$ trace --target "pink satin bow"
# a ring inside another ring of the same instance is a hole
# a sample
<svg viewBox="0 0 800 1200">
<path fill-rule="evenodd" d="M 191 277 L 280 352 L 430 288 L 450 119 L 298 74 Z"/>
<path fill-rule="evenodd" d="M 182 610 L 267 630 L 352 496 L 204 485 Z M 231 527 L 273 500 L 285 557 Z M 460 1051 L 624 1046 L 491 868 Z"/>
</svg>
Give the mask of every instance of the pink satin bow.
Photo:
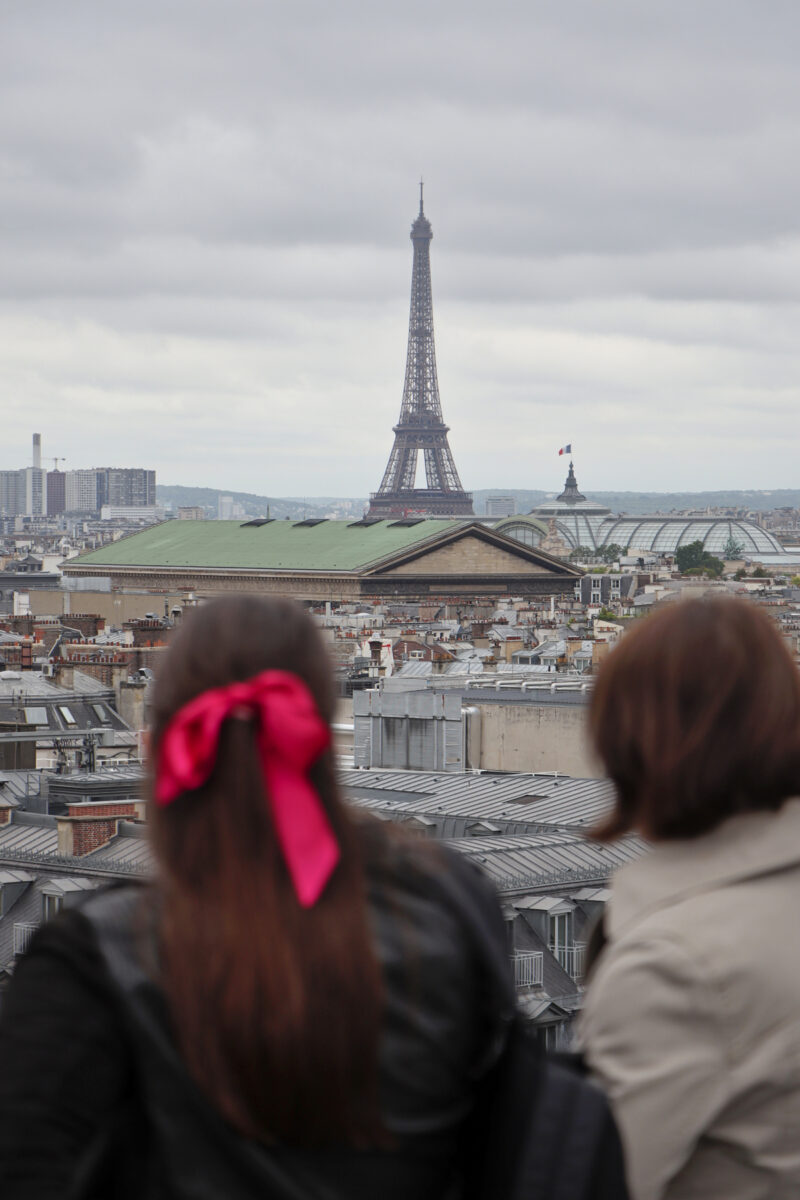
<svg viewBox="0 0 800 1200">
<path fill-rule="evenodd" d="M 319 898 L 341 854 L 322 804 L 306 773 L 331 741 L 330 729 L 320 716 L 308 688 L 295 674 L 277 670 L 267 670 L 246 681 L 204 691 L 180 709 L 169 723 L 159 746 L 155 798 L 159 805 L 169 805 L 178 795 L 196 788 L 207 780 L 214 766 L 222 723 L 240 708 L 256 716 L 256 739 L 267 793 L 278 838 L 300 905 L 310 908 Z"/>
</svg>

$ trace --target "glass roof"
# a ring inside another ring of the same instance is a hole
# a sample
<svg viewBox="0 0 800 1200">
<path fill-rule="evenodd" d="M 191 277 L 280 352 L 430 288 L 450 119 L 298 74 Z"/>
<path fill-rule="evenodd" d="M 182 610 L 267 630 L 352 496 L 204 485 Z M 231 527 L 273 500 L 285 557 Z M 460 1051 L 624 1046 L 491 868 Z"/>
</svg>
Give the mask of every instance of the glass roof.
<svg viewBox="0 0 800 1200">
<path fill-rule="evenodd" d="M 557 531 L 570 548 L 584 546 L 594 549 L 613 543 L 640 550 L 672 554 L 680 547 L 699 540 L 710 553 L 720 555 L 728 546 L 731 538 L 741 545 L 743 557 L 759 553 L 782 553 L 782 547 L 773 536 L 750 521 L 713 518 L 706 519 L 669 516 L 626 517 L 622 518 L 606 517 L 578 505 L 560 513 L 555 519 Z M 542 535 L 533 524 L 511 520 L 502 524 L 501 532 L 532 547 L 540 543 Z"/>
<path fill-rule="evenodd" d="M 673 553 L 677 548 L 699 540 L 707 551 L 714 554 L 723 553 L 731 538 L 742 546 L 742 554 L 746 556 L 755 553 L 781 553 L 782 547 L 773 536 L 750 521 L 713 518 L 701 519 L 669 516 L 658 518 L 617 518 L 603 523 L 601 544 L 617 543 L 624 548 L 629 545 L 640 549 L 663 553 Z"/>
<path fill-rule="evenodd" d="M 538 546 L 544 535 L 536 526 L 530 523 L 518 522 L 511 522 L 502 526 L 497 530 L 504 535 L 531 547 Z"/>
</svg>

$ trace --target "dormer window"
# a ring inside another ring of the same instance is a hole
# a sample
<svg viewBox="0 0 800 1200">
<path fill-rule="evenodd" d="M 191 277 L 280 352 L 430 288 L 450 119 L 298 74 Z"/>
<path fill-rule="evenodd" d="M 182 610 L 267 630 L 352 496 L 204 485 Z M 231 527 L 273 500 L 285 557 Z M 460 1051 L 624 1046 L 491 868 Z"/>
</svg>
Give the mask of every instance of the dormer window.
<svg viewBox="0 0 800 1200">
<path fill-rule="evenodd" d="M 573 945 L 573 914 L 570 912 L 552 913 L 549 920 L 549 946 L 551 951 L 562 966 L 566 965 L 568 954 Z"/>
<path fill-rule="evenodd" d="M 42 895 L 42 919 L 45 923 L 61 911 L 63 904 L 63 896 L 59 895 Z"/>
</svg>

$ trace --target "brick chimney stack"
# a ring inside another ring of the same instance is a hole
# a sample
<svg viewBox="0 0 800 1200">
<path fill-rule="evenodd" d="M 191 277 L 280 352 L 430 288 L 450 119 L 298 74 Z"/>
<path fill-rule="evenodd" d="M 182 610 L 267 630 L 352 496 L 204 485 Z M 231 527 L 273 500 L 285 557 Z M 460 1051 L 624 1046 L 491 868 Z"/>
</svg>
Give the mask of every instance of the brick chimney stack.
<svg viewBox="0 0 800 1200">
<path fill-rule="evenodd" d="M 83 802 L 68 805 L 68 815 L 56 819 L 58 843 L 58 854 L 69 857 L 82 857 L 104 846 L 117 835 L 119 822 L 126 819 L 144 820 L 145 802 L 137 800 Z"/>
</svg>

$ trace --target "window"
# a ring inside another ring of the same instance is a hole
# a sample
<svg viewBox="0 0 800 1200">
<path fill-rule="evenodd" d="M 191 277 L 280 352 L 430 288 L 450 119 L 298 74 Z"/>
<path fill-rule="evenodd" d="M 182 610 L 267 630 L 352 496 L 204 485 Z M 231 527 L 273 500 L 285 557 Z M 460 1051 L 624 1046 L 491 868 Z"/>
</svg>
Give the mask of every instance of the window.
<svg viewBox="0 0 800 1200">
<path fill-rule="evenodd" d="M 572 927 L 572 912 L 556 914 L 550 916 L 549 941 L 550 949 L 560 961 L 568 949 L 572 947 L 573 942 Z"/>
<path fill-rule="evenodd" d="M 25 707 L 24 711 L 27 724 L 49 726 L 46 707 L 36 707 Z"/>
<path fill-rule="evenodd" d="M 48 921 L 53 917 L 61 910 L 63 902 L 63 897 L 59 895 L 42 895 L 42 913 L 43 921 Z"/>
<path fill-rule="evenodd" d="M 110 723 L 111 719 L 109 712 L 102 704 L 96 703 L 92 703 L 90 706 L 96 717 L 103 723 Z"/>
<path fill-rule="evenodd" d="M 58 705 L 58 710 L 65 723 L 68 725 L 76 725 L 77 723 L 75 718 L 70 708 L 66 705 Z"/>
</svg>

